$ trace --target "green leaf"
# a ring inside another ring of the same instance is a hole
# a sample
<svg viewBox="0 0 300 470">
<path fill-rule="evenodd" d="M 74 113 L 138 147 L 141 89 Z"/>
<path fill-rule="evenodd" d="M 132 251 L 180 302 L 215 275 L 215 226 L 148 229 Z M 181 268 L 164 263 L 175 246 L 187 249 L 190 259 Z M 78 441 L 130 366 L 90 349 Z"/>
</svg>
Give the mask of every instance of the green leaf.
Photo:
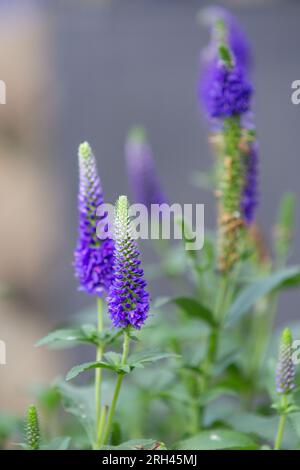
<svg viewBox="0 0 300 470">
<path fill-rule="evenodd" d="M 105 352 L 104 356 L 110 364 L 116 365 L 120 365 L 122 357 L 121 354 L 111 351 L 106 353 Z"/>
<path fill-rule="evenodd" d="M 156 441 L 152 439 L 135 439 L 123 443 L 117 446 L 104 446 L 100 449 L 105 450 L 158 450 L 166 449 L 165 445 L 162 442 Z"/>
<path fill-rule="evenodd" d="M 183 450 L 206 450 L 229 449 L 257 449 L 258 447 L 256 443 L 248 436 L 244 434 L 234 431 L 223 429 L 215 429 L 208 431 L 204 431 L 188 439 L 181 441 L 175 445 L 174 449 Z"/>
<path fill-rule="evenodd" d="M 42 346 L 47 345 L 51 347 L 60 348 L 73 347 L 81 343 L 86 343 L 96 345 L 106 345 L 111 343 L 122 334 L 122 330 L 106 330 L 100 333 L 97 330 L 95 326 L 90 324 L 87 324 L 80 327 L 61 329 L 53 331 L 44 337 L 36 343 L 36 346 Z"/>
<path fill-rule="evenodd" d="M 23 425 L 20 419 L 19 419 L 14 416 L 3 411 L 0 411 L 0 447 L 2 443 L 3 440 L 3 442 L 18 431 L 20 427 L 23 431 Z"/>
<path fill-rule="evenodd" d="M 234 414 L 227 417 L 225 421 L 238 431 L 256 436 L 268 442 L 273 443 L 278 426 L 279 418 L 278 416 L 263 416 L 252 413 L 241 413 L 239 414 Z M 295 438 L 295 434 L 291 425 L 292 416 L 296 416 L 296 414 L 288 417 L 283 438 L 283 448 L 293 448 L 297 445 L 297 441 Z"/>
<path fill-rule="evenodd" d="M 237 393 L 233 390 L 227 387 L 215 387 L 205 393 L 201 394 L 200 399 L 199 397 L 199 402 L 202 406 L 206 406 L 209 403 L 213 401 L 218 399 L 218 398 L 226 396 L 237 397 Z"/>
<path fill-rule="evenodd" d="M 283 196 L 280 205 L 279 212 L 275 229 L 275 248 L 279 261 L 285 258 L 288 253 L 293 236 L 294 231 L 295 217 L 295 208 L 296 198 L 294 193 L 287 192 Z"/>
<path fill-rule="evenodd" d="M 216 326 L 216 323 L 214 319 L 213 314 L 210 310 L 195 299 L 187 297 L 179 297 L 171 300 L 171 302 L 175 304 L 190 316 L 198 319 L 203 321 L 212 327 Z"/>
<path fill-rule="evenodd" d="M 81 364 L 75 366 L 67 373 L 66 378 L 67 381 L 73 379 L 83 372 L 93 369 L 98 368 L 103 368 L 112 370 L 116 371 L 116 367 L 114 364 L 110 364 L 106 362 L 102 361 L 97 361 L 99 362 L 89 362 Z"/>
<path fill-rule="evenodd" d="M 153 351 L 143 351 L 141 352 L 135 353 L 129 356 L 128 361 L 127 361 L 130 367 L 140 367 L 145 363 L 152 363 L 163 359 L 170 358 L 178 358 L 179 356 L 175 354 L 171 353 L 165 353 Z"/>
<path fill-rule="evenodd" d="M 237 297 L 233 303 L 228 313 L 225 323 L 227 327 L 231 326 L 244 315 L 248 313 L 255 303 L 265 296 L 278 289 L 285 287 L 291 287 L 300 283 L 300 266 L 293 266 L 281 270 L 254 282 L 244 289 Z"/>
<path fill-rule="evenodd" d="M 94 386 L 80 386 L 80 387 L 67 383 L 62 380 L 56 381 L 56 387 L 60 394 L 62 399 L 62 404 L 66 412 L 70 413 L 78 419 L 85 431 L 91 443 L 94 442 L 95 422 L 95 409 Z"/>
<path fill-rule="evenodd" d="M 222 42 L 219 46 L 219 55 L 221 59 L 226 65 L 226 66 L 231 67 L 232 65 L 232 57 L 230 52 L 227 46 L 223 43 Z"/>
<path fill-rule="evenodd" d="M 295 433 L 298 439 L 298 445 L 300 442 L 300 412 L 298 412 L 296 413 L 290 414 L 287 418 L 287 419 Z"/>
<path fill-rule="evenodd" d="M 67 450 L 69 447 L 71 440 L 71 438 L 69 437 L 56 437 L 48 443 L 40 447 L 41 450 Z"/>
</svg>

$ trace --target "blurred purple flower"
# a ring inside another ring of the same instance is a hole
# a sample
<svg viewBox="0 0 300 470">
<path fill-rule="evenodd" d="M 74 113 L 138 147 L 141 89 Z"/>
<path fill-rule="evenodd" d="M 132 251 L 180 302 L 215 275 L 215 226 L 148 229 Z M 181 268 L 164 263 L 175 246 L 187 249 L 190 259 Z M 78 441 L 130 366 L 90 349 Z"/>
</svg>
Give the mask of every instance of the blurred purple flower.
<svg viewBox="0 0 300 470">
<path fill-rule="evenodd" d="M 145 131 L 142 127 L 134 127 L 129 133 L 125 146 L 125 155 L 129 182 L 134 202 L 144 204 L 149 208 L 152 204 L 161 204 L 166 202 L 166 198 L 159 182 L 151 149 L 147 141 L 147 137 Z"/>
<path fill-rule="evenodd" d="M 248 81 L 242 68 L 237 65 L 229 67 L 222 63 L 221 60 L 214 60 L 206 69 L 199 84 L 199 96 L 206 112 L 210 118 L 225 118 L 243 114 L 249 111 L 250 107 L 250 102 L 252 94 L 252 87 L 249 81 Z"/>
<path fill-rule="evenodd" d="M 74 262 L 75 272 L 80 284 L 80 289 L 87 293 L 100 296 L 109 289 L 113 276 L 113 260 L 114 242 L 110 239 L 103 239 L 103 241 L 97 238 L 96 229 L 97 220 L 96 213 L 97 209 L 103 202 L 103 197 L 101 185 L 97 172 L 95 158 L 88 143 L 84 142 L 79 147 L 78 158 L 79 156 L 79 194 L 78 199 L 79 221 L 79 235 L 76 248 L 74 255 Z"/>
<path fill-rule="evenodd" d="M 255 210 L 258 204 L 258 146 L 256 142 L 254 142 L 249 144 L 249 151 L 246 152 L 245 157 L 245 177 L 244 188 L 242 196 L 241 204 L 241 208 L 245 222 L 249 225 L 254 221 L 255 215 Z"/>
</svg>

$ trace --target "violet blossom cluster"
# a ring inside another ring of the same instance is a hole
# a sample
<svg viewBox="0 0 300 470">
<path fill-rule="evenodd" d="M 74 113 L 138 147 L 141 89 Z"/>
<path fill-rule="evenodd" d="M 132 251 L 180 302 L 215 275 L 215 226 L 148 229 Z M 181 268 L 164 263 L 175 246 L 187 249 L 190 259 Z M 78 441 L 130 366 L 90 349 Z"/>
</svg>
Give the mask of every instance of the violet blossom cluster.
<svg viewBox="0 0 300 470">
<path fill-rule="evenodd" d="M 143 270 L 140 265 L 139 254 L 139 250 L 137 244 L 133 239 L 131 235 L 131 223 L 128 214 L 128 201 L 126 196 L 120 196 L 116 204 L 115 225 L 115 240 L 114 263 L 114 278 L 107 298 L 109 315 L 114 326 L 118 328 L 124 328 L 130 326 L 139 330 L 147 318 L 150 306 L 149 299 L 149 294 L 146 290 L 146 283 Z"/>
<path fill-rule="evenodd" d="M 90 146 L 86 141 L 79 146 L 78 156 L 79 160 L 79 189 L 78 202 L 79 222 L 78 239 L 74 257 L 75 274 L 80 284 L 80 289 L 85 291 L 86 293 L 101 296 L 109 289 L 113 278 L 113 259 L 114 243 L 112 239 L 103 237 L 103 241 L 98 238 L 96 233 L 97 215 L 97 208 L 103 204 L 103 194 L 100 179 L 97 173 L 96 161 Z M 106 213 L 101 218 L 107 218 Z M 104 222 L 103 227 L 104 231 L 106 226 Z"/>
</svg>

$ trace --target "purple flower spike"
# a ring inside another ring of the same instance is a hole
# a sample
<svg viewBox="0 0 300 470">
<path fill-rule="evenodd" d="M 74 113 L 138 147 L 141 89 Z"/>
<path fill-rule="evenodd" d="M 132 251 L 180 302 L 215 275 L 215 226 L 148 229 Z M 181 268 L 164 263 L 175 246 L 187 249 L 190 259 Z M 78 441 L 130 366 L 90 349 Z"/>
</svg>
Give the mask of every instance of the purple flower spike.
<svg viewBox="0 0 300 470">
<path fill-rule="evenodd" d="M 287 394 L 291 392 L 295 387 L 295 366 L 292 360 L 292 336 L 291 332 L 289 328 L 285 328 L 282 334 L 279 355 L 279 360 L 277 365 L 276 374 L 276 389 L 277 393 L 282 394 Z"/>
<path fill-rule="evenodd" d="M 249 225 L 251 225 L 255 218 L 255 211 L 258 204 L 258 194 L 257 196 L 258 188 L 258 146 L 256 142 L 251 143 L 248 151 L 245 156 L 245 181 L 243 193 L 241 203 L 241 208 L 245 222 Z"/>
<path fill-rule="evenodd" d="M 228 66 L 220 60 L 216 60 L 207 66 L 205 72 L 199 84 L 199 96 L 207 113 L 210 118 L 225 118 L 244 114 L 250 110 L 250 102 L 252 94 L 252 87 L 246 77 L 245 73 L 241 67 L 237 65 Z"/>
<path fill-rule="evenodd" d="M 103 204 L 103 197 L 101 185 L 97 172 L 95 158 L 88 143 L 84 142 L 79 147 L 78 158 L 79 156 L 79 194 L 78 199 L 79 221 L 79 235 L 76 248 L 74 255 L 74 260 L 75 274 L 79 281 L 80 285 L 80 290 L 84 290 L 86 293 L 101 296 L 109 289 L 113 278 L 113 258 L 114 244 L 113 240 L 103 237 L 103 241 L 97 238 L 96 229 L 97 220 L 96 215 L 97 208 Z"/>
<path fill-rule="evenodd" d="M 135 204 L 136 203 L 140 203 L 149 208 L 153 204 L 161 204 L 166 202 L 165 196 L 159 182 L 151 149 L 147 141 L 147 137 L 145 131 L 142 127 L 135 127 L 129 133 L 125 147 L 125 155 L 130 186 Z"/>
<path fill-rule="evenodd" d="M 140 266 L 138 246 L 131 236 L 131 228 L 128 213 L 128 201 L 126 196 L 120 196 L 116 205 L 115 230 L 114 272 L 115 276 L 109 292 L 108 301 L 108 309 L 110 317 L 114 326 L 118 328 L 124 328 L 130 325 L 136 329 L 140 329 L 147 318 L 150 306 L 148 293 L 145 289 L 147 284 L 143 278 L 144 274 Z"/>
</svg>

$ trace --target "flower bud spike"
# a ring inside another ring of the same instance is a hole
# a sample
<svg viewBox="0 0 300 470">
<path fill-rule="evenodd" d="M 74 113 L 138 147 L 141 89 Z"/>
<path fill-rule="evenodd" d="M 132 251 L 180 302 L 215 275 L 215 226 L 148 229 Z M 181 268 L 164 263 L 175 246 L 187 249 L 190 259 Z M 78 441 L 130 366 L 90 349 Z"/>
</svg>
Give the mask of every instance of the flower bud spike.
<svg viewBox="0 0 300 470">
<path fill-rule="evenodd" d="M 282 333 L 279 351 L 279 357 L 277 365 L 276 374 L 276 387 L 277 393 L 282 394 L 287 394 L 293 391 L 295 387 L 295 366 L 292 359 L 292 336 L 291 332 L 289 328 L 285 328 Z"/>
<path fill-rule="evenodd" d="M 30 405 L 27 412 L 26 433 L 26 441 L 27 445 L 30 450 L 37 450 L 39 449 L 40 441 L 40 436 L 39 423 L 37 411 L 36 407 L 34 405 Z"/>
</svg>

